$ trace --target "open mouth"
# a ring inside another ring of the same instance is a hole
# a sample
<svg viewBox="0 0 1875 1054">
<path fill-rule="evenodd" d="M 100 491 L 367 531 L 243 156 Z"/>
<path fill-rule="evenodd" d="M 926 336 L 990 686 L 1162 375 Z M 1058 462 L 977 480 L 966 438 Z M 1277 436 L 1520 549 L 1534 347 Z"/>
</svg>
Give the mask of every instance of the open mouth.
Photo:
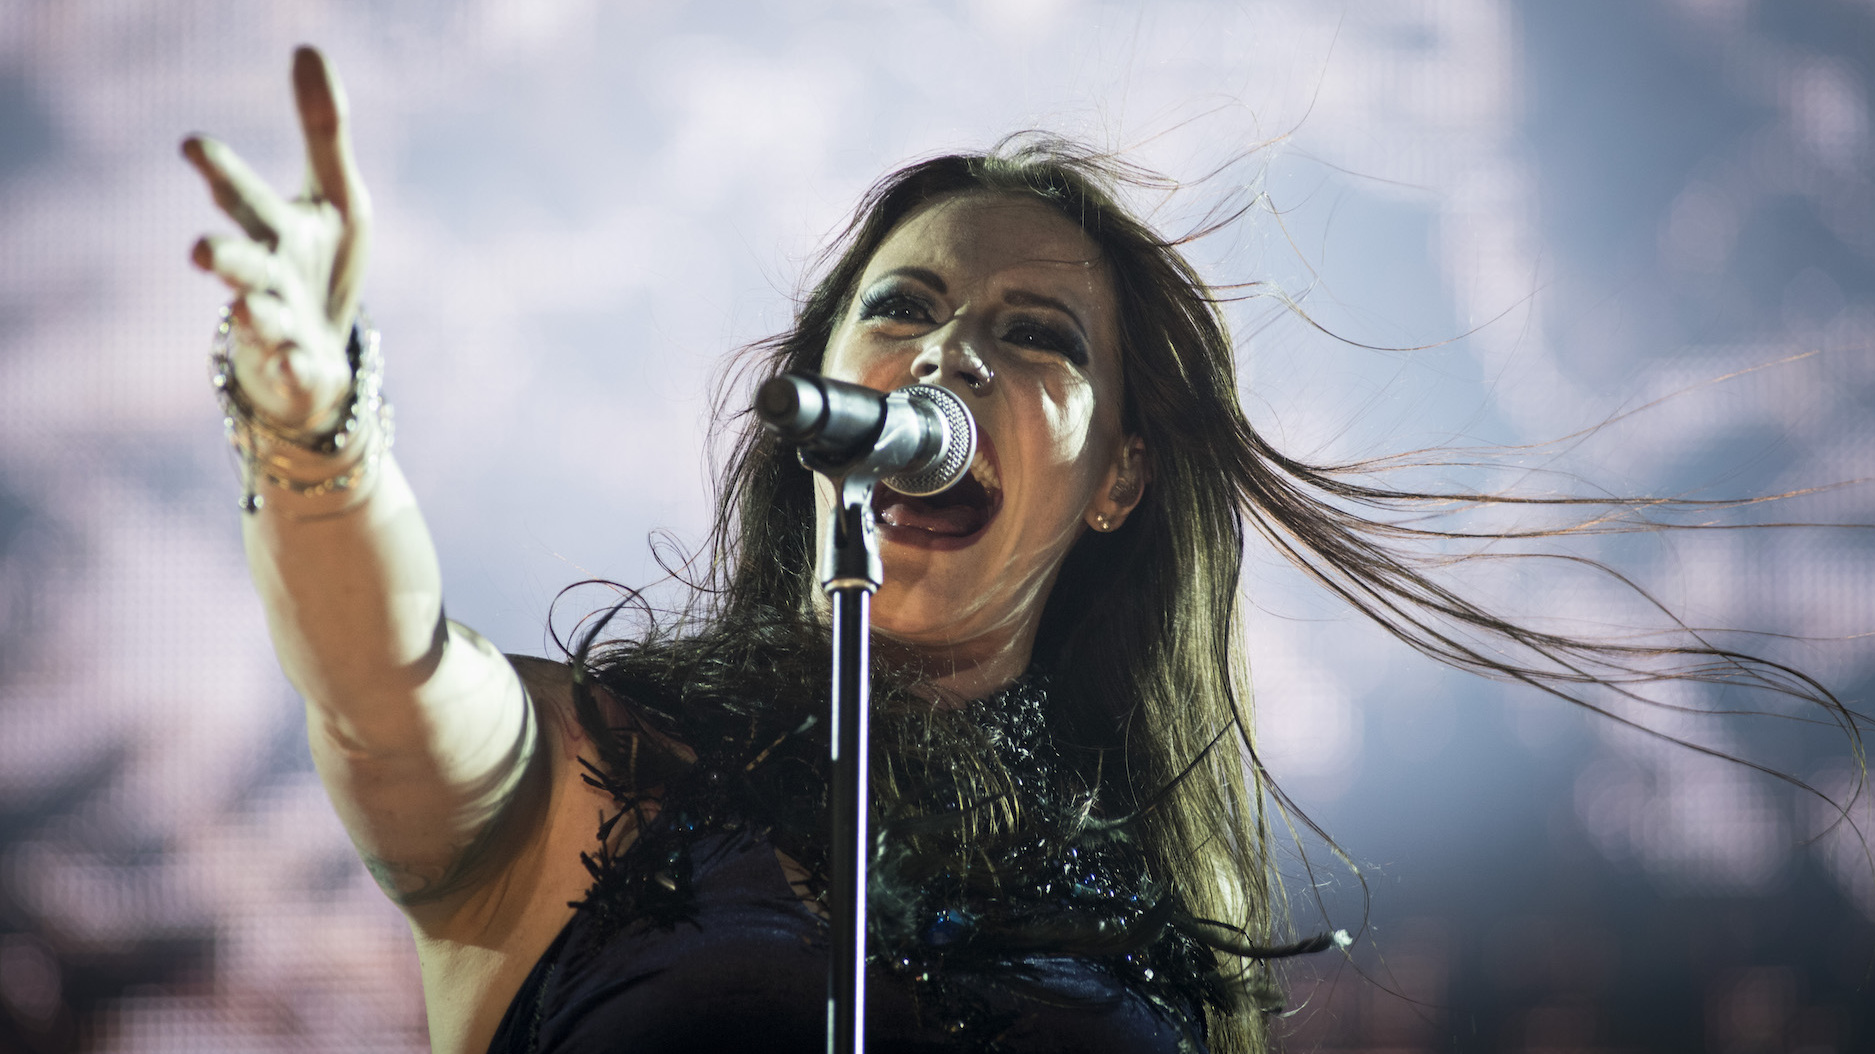
<svg viewBox="0 0 1875 1054">
<path fill-rule="evenodd" d="M 882 483 L 874 489 L 873 507 L 882 535 L 896 543 L 931 549 L 953 549 L 970 545 L 980 536 L 1001 509 L 1002 499 L 999 465 L 992 442 L 979 431 L 976 454 L 967 472 L 956 484 L 936 494 L 922 497 L 903 495 Z"/>
</svg>

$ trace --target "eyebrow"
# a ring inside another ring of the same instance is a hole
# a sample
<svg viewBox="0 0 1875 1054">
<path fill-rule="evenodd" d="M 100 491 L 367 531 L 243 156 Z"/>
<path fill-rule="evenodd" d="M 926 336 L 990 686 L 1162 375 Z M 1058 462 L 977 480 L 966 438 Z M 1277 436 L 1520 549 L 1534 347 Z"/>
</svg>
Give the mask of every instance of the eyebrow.
<svg viewBox="0 0 1875 1054">
<path fill-rule="evenodd" d="M 1061 300 L 1028 290 L 1014 289 L 1004 292 L 1003 299 L 1005 303 L 1015 306 L 1044 307 L 1058 311 L 1068 317 L 1083 333 L 1087 332 L 1086 324 L 1076 312 Z M 910 277 L 928 286 L 941 295 L 948 295 L 948 286 L 937 273 L 925 268 L 913 266 L 901 266 L 880 274 L 880 279 L 891 277 Z"/>
<path fill-rule="evenodd" d="M 914 266 L 902 266 L 887 271 L 880 275 L 880 279 L 899 276 L 913 278 L 928 286 L 941 295 L 948 295 L 948 287 L 941 277 L 931 270 Z"/>
<path fill-rule="evenodd" d="M 1003 298 L 1006 303 L 1016 306 L 1029 306 L 1050 308 L 1067 316 L 1083 333 L 1087 333 L 1087 328 L 1077 313 L 1060 300 L 1040 294 L 1019 289 L 1005 291 Z"/>
</svg>

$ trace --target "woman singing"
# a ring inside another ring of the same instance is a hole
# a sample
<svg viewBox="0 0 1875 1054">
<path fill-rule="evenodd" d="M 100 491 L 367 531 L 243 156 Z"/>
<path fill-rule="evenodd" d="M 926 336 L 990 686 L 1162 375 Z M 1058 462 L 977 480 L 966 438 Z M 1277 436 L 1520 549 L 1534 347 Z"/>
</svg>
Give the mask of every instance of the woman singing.
<svg viewBox="0 0 1875 1054">
<path fill-rule="evenodd" d="M 809 371 L 882 390 L 940 384 L 966 401 L 979 427 L 979 452 L 965 480 L 929 499 L 877 491 L 885 584 L 872 601 L 876 640 L 870 1051 L 1261 1051 L 1281 995 L 1270 962 L 1326 942 L 1289 942 L 1272 876 L 1265 787 L 1250 731 L 1238 578 L 1247 531 L 1263 537 L 1362 610 L 1444 661 L 1571 690 L 1557 668 L 1623 668 L 1647 655 L 1516 628 L 1436 584 L 1387 543 L 1430 535 L 1349 512 L 1428 497 L 1363 487 L 1280 456 L 1249 427 L 1238 405 L 1232 346 L 1213 295 L 1169 242 L 1115 204 L 1116 166 L 1068 146 L 1030 138 L 987 154 L 940 157 L 891 173 L 864 200 L 786 332 L 755 348 L 755 372 Z M 367 867 L 409 918 L 421 957 L 432 1044 L 438 1052 L 824 1050 L 826 953 L 826 610 L 814 573 L 815 535 L 833 495 L 760 429 L 743 427 L 720 488 L 709 560 L 689 570 L 694 599 L 675 617 L 637 606 L 637 631 L 604 635 L 625 604 L 594 621 L 564 662 L 509 658 L 445 615 L 435 550 L 390 447 L 374 338 L 356 310 L 371 237 L 371 210 L 349 147 L 343 94 L 321 55 L 302 48 L 293 75 L 310 161 L 307 193 L 286 201 L 219 143 L 192 137 L 183 149 L 244 236 L 202 238 L 193 258 L 235 290 L 218 381 L 247 477 L 246 549 L 283 667 L 305 699 L 317 767 Z M 1536 658 L 1520 665 L 1437 628 L 1447 622 L 1507 640 Z"/>
</svg>

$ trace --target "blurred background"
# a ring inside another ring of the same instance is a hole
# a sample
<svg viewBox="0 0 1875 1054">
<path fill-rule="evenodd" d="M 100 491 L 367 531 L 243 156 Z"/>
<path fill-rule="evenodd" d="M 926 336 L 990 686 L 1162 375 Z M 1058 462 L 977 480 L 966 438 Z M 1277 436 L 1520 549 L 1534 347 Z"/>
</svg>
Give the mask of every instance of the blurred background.
<svg viewBox="0 0 1875 1054">
<path fill-rule="evenodd" d="M 358 864 L 311 771 L 298 704 L 275 665 L 240 553 L 234 476 L 202 365 L 221 290 L 185 262 L 198 232 L 229 229 L 176 151 L 191 130 L 221 136 L 280 186 L 297 187 L 302 156 L 286 77 L 293 44 L 319 43 L 344 75 L 381 227 L 366 296 L 384 336 L 399 452 L 441 548 L 450 612 L 513 652 L 548 654 L 547 611 L 560 587 L 591 576 L 654 582 L 653 530 L 694 545 L 706 529 L 708 395 L 725 351 L 782 328 L 811 259 L 872 179 L 906 160 L 1039 126 L 1084 137 L 1188 184 L 1135 202 L 1169 233 L 1230 202 L 1257 202 L 1245 219 L 1191 249 L 1215 283 L 1266 282 L 1233 310 L 1252 420 L 1293 455 L 1339 461 L 1431 446 L 1538 445 L 1451 485 L 1708 497 L 1781 493 L 1866 476 L 1875 462 L 1875 184 L 1870 181 L 1875 5 L 1865 0 L 1361 0 L 598 3 L 594 0 L 456 3 L 14 0 L 0 6 L 0 1051 L 416 1051 L 426 1041 L 409 933 Z M 1260 728 L 1275 776 L 1348 853 L 1369 891 L 1320 844 L 1285 858 L 1298 928 L 1362 931 L 1349 960 L 1325 955 L 1293 969 L 1295 1051 L 1875 1051 L 1875 867 L 1814 796 L 1521 689 L 1444 672 L 1361 623 L 1257 548 L 1248 575 Z M 1875 662 L 1874 560 L 1867 532 L 1772 528 L 1575 544 L 1570 552 L 1613 558 L 1693 623 L 1773 634 L 1749 640 L 1867 708 Z M 1698 709 L 1770 704 L 1772 721 L 1681 720 L 1660 727 L 1845 795 L 1856 769 L 1843 735 L 1776 701 L 1684 691 L 1663 698 Z M 1611 634 L 1660 621 L 1606 582 L 1532 568 L 1481 571 L 1470 584 L 1525 614 Z M 1866 484 L 1715 516 L 1716 522 L 1875 522 Z M 584 593 L 561 604 L 562 625 L 604 600 Z"/>
</svg>

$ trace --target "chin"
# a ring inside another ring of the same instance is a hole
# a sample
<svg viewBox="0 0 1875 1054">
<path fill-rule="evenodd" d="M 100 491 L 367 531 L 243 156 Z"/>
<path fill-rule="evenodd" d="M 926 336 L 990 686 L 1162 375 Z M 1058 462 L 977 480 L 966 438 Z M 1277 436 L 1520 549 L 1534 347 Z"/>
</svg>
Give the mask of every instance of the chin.
<svg viewBox="0 0 1875 1054">
<path fill-rule="evenodd" d="M 957 638 L 959 606 L 948 590 L 931 590 L 924 582 L 906 583 L 902 577 L 894 584 L 894 577 L 888 564 L 886 585 L 874 595 L 871 607 L 872 626 L 877 630 L 901 641 L 930 644 L 954 642 Z"/>
</svg>

